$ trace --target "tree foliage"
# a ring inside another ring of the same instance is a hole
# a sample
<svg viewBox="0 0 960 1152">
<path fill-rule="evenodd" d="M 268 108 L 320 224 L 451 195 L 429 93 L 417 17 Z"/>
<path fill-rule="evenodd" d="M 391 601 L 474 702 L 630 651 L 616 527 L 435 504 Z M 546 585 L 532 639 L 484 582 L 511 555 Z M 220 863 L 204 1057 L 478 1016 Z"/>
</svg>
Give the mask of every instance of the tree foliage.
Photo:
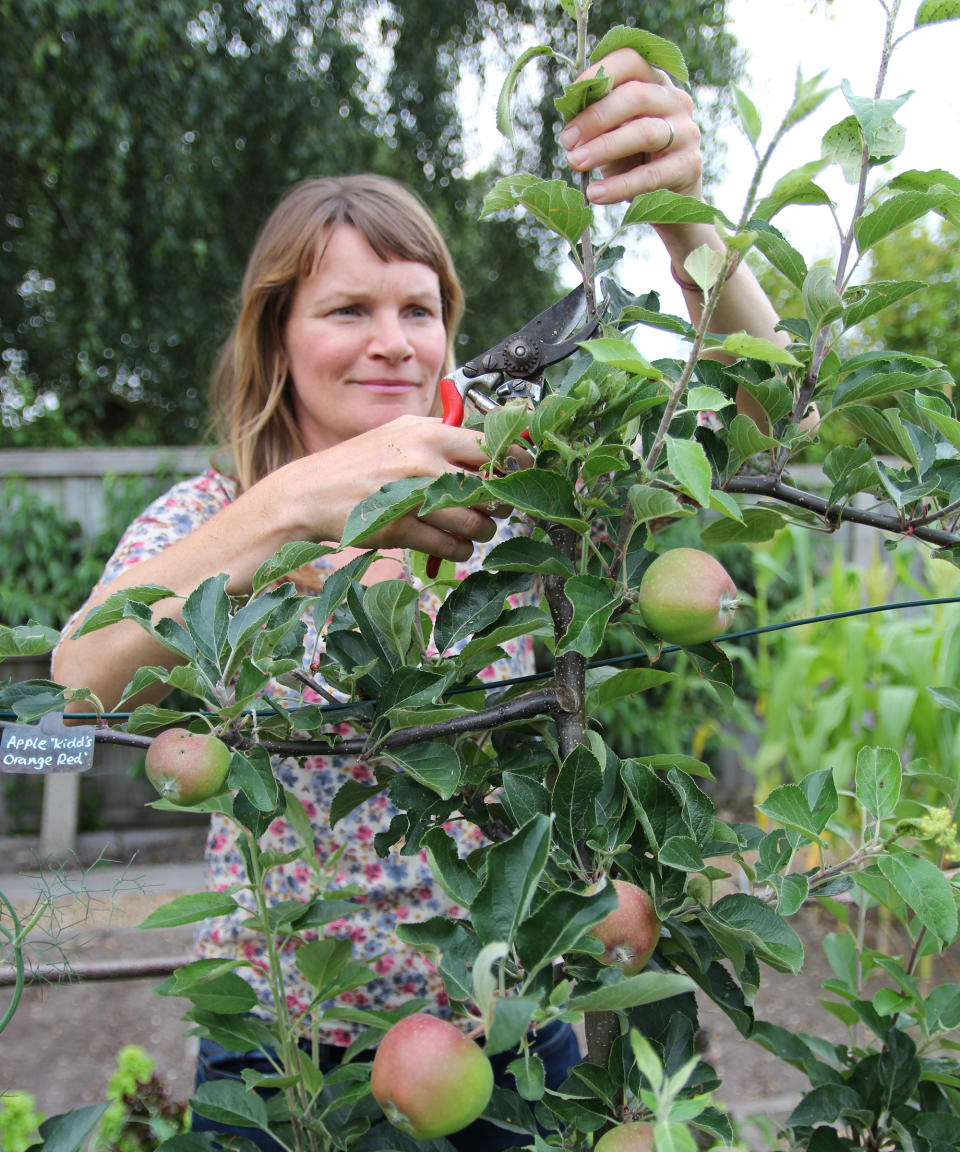
<svg viewBox="0 0 960 1152">
<path fill-rule="evenodd" d="M 9 443 L 193 442 L 204 432 L 206 374 L 228 321 L 230 302 L 257 228 L 287 185 L 309 175 L 373 169 L 405 180 L 429 201 L 450 241 L 467 290 L 468 312 L 462 336 L 464 353 L 480 351 L 540 309 L 556 287 L 556 268 L 539 259 L 541 233 L 518 220 L 477 227 L 481 199 L 478 180 L 467 175 L 458 93 L 463 68 L 480 72 L 495 44 L 514 44 L 524 25 L 547 26 L 544 2 L 457 5 L 435 0 L 400 5 L 334 0 L 255 5 L 226 0 L 207 8 L 182 0 L 155 5 L 139 0 L 0 0 L 4 36 L 0 40 L 0 155 L 5 173 L 0 192 L 0 407 Z M 603 0 L 602 19 L 647 20 L 685 41 L 697 84 L 718 85 L 729 79 L 732 57 L 722 26 L 726 4 L 673 3 L 667 14 L 621 0 Z M 548 130 L 555 119 L 547 88 L 543 101 L 523 114 Z M 539 166 L 552 169 L 558 159 L 547 147 Z"/>
</svg>

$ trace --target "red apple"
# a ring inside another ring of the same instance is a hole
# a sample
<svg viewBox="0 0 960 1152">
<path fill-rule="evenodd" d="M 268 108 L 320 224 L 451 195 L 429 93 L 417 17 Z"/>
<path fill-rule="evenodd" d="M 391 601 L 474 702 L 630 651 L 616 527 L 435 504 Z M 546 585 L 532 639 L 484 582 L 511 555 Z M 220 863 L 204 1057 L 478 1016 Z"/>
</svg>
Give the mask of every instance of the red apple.
<svg viewBox="0 0 960 1152">
<path fill-rule="evenodd" d="M 645 967 L 658 942 L 661 928 L 652 900 L 642 888 L 620 879 L 612 881 L 618 897 L 618 907 L 588 932 L 602 943 L 605 950 L 601 959 L 603 963 L 620 967 L 626 975 L 635 975 Z"/>
<path fill-rule="evenodd" d="M 680 547 L 661 553 L 644 571 L 637 594 L 637 603 L 648 630 L 669 643 L 686 646 L 704 643 L 723 633 L 731 625 L 737 604 L 737 588 L 724 567 L 711 555 L 698 549 Z"/>
<path fill-rule="evenodd" d="M 183 728 L 170 728 L 160 733 L 149 746 L 145 759 L 146 775 L 161 796 L 180 806 L 189 806 L 209 798 L 223 791 L 231 757 L 230 749 L 217 737 L 209 733 L 195 733 Z"/>
<path fill-rule="evenodd" d="M 389 1029 L 376 1050 L 371 1075 L 372 1094 L 392 1124 L 419 1140 L 429 1140 L 448 1135 L 467 1126 L 480 1116 L 490 1099 L 493 1087 L 493 1069 L 482 1048 L 450 1022 L 424 1013 L 417 1013 L 403 1019 Z"/>
<path fill-rule="evenodd" d="M 594 1152 L 654 1152 L 655 1147 L 654 1128 L 652 1124 L 645 1122 L 633 1122 L 616 1127 L 608 1131 L 598 1140 L 594 1147 Z"/>
</svg>

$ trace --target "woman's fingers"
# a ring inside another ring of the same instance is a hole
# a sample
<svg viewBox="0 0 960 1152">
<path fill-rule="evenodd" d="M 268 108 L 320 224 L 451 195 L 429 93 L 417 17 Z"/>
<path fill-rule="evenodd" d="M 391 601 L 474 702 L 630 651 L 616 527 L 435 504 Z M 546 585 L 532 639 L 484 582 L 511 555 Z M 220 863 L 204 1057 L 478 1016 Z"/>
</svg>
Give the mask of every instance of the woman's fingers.
<svg viewBox="0 0 960 1152">
<path fill-rule="evenodd" d="M 599 170 L 603 178 L 590 183 L 586 195 L 596 203 L 612 203 L 663 187 L 687 195 L 700 196 L 702 168 L 699 130 L 692 118 L 693 105 L 690 96 L 631 49 L 619 49 L 585 72 L 585 79 L 601 71 L 612 78 L 615 85 L 609 93 L 583 110 L 560 134 L 560 142 L 568 151 L 568 162 L 577 171 Z"/>
</svg>

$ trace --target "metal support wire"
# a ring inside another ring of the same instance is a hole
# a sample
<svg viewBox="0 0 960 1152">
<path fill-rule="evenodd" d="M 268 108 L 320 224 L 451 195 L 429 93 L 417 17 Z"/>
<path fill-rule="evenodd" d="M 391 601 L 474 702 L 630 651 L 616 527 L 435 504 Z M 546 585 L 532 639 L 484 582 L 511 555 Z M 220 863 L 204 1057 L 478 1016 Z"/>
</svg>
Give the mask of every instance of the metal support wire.
<svg viewBox="0 0 960 1152">
<path fill-rule="evenodd" d="M 871 614 L 960 603 L 960 596 L 952 596 L 891 603 L 829 613 L 723 634 L 714 640 L 727 642 L 778 631 Z M 645 651 L 638 651 L 627 655 L 592 661 L 587 664 L 588 669 L 611 667 L 637 660 L 651 662 Z M 550 678 L 552 671 L 533 673 L 498 682 L 488 688 L 500 691 L 510 687 L 539 682 Z M 71 719 L 100 721 L 127 720 L 132 714 L 128 712 L 109 712 L 105 713 L 71 713 Z M 355 701 L 314 706 L 324 713 L 332 713 L 357 706 Z M 445 696 L 478 692 L 477 684 L 451 688 Z M 683 645 L 664 645 L 660 650 L 660 655 L 683 651 Z M 15 719 L 15 713 L 0 711 L 0 722 Z M 276 709 L 262 709 L 255 714 L 274 715 Z M 375 707 L 376 699 L 364 702 Z"/>
</svg>

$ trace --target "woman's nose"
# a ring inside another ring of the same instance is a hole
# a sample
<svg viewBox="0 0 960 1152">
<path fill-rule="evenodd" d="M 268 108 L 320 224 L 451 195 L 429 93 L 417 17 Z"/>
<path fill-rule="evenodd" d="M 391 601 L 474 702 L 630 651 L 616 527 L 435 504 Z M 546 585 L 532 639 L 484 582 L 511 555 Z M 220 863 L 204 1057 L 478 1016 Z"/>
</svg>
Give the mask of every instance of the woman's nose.
<svg viewBox="0 0 960 1152">
<path fill-rule="evenodd" d="M 411 354 L 412 350 L 401 316 L 397 313 L 383 313 L 375 316 L 371 333 L 370 354 L 394 360 L 402 359 Z"/>
</svg>

